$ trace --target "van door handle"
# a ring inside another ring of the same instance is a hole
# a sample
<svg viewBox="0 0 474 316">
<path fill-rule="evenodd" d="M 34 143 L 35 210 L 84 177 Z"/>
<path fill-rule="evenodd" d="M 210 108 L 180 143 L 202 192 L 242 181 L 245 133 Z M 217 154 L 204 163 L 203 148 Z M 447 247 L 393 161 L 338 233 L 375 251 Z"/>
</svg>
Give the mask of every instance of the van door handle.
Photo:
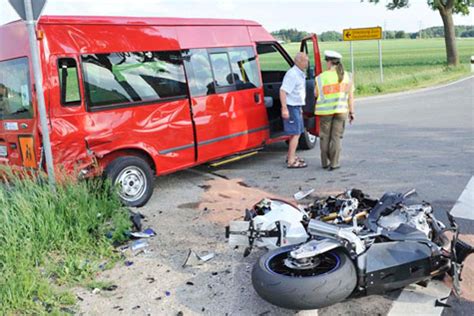
<svg viewBox="0 0 474 316">
<path fill-rule="evenodd" d="M 259 104 L 261 101 L 261 96 L 259 92 L 256 92 L 254 95 L 254 99 L 257 104 Z"/>
</svg>

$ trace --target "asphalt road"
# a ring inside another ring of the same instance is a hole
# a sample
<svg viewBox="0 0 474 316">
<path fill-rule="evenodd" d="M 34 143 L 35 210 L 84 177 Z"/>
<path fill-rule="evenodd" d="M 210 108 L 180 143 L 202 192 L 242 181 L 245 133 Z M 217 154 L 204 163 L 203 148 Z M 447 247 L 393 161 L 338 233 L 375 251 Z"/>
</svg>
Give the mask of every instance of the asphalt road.
<svg viewBox="0 0 474 316">
<path fill-rule="evenodd" d="M 241 249 L 233 250 L 226 243 L 223 228 L 228 221 L 243 215 L 243 211 L 268 193 L 290 199 L 300 188 L 315 188 L 315 195 L 322 196 L 337 193 L 350 188 L 360 188 L 375 198 L 387 191 L 404 191 L 415 187 L 419 193 L 418 199 L 431 202 L 440 217 L 444 210 L 450 210 L 473 174 L 474 162 L 474 128 L 473 105 L 474 77 L 448 86 L 404 94 L 358 100 L 356 104 L 356 123 L 347 127 L 343 144 L 342 168 L 334 171 L 322 170 L 319 161 L 319 149 L 298 152 L 310 165 L 305 169 L 287 169 L 285 163 L 287 146 L 283 143 L 271 145 L 255 156 L 216 168 L 202 166 L 156 179 L 155 193 L 148 205 L 138 210 L 145 215 L 144 227 L 152 227 L 158 235 L 148 240 L 149 248 L 145 254 L 131 255 L 126 258 L 134 264 L 130 266 L 118 265 L 98 277 L 118 286 L 117 291 L 96 296 L 86 289 L 78 289 L 81 312 L 87 315 L 125 314 L 130 315 L 176 315 L 179 311 L 186 315 L 294 315 L 295 311 L 280 309 L 262 300 L 251 287 L 250 270 L 263 251 L 254 251 L 248 258 L 243 258 Z M 298 315 L 387 315 L 399 292 L 353 299 L 313 312 L 303 312 Z M 210 251 L 216 253 L 216 258 L 201 266 L 181 267 L 190 248 L 201 254 Z M 444 314 L 470 315 L 473 303 L 451 302 L 454 308 Z M 466 220 L 460 222 L 465 232 L 474 233 L 473 224 Z"/>
<path fill-rule="evenodd" d="M 305 158 L 310 167 L 300 170 L 285 169 L 284 160 L 287 148 L 285 144 L 275 144 L 257 156 L 210 171 L 229 178 L 240 178 L 247 184 L 283 196 L 290 196 L 301 188 L 315 188 L 317 194 L 322 195 L 351 188 L 358 188 L 377 198 L 387 191 L 403 192 L 411 188 L 416 188 L 418 195 L 414 200 L 430 202 L 433 206 L 437 217 L 446 223 L 445 212 L 452 208 L 474 173 L 474 77 L 445 86 L 387 96 L 368 98 L 356 101 L 356 119 L 353 125 L 347 125 L 343 142 L 342 169 L 327 171 L 320 167 L 319 150 L 302 151 L 298 154 Z M 348 304 L 335 309 L 329 307 L 321 314 L 350 313 L 351 309 L 358 314 L 367 312 L 363 307 L 372 306 L 368 311 L 377 311 L 384 315 L 391 304 L 384 298 L 378 298 L 359 304 Z M 473 307 L 474 303 L 464 301 L 460 302 L 450 299 L 453 309 L 445 309 L 444 314 L 469 314 Z M 474 222 L 467 220 L 457 219 L 463 233 L 474 234 Z"/>
<path fill-rule="evenodd" d="M 300 188 L 315 188 L 317 192 L 333 192 L 355 187 L 363 190 L 372 196 L 377 197 L 387 191 L 405 191 L 411 188 L 416 188 L 419 199 L 431 202 L 435 209 L 437 215 L 444 219 L 444 210 L 450 210 L 474 173 L 474 77 L 451 85 L 402 94 L 363 99 L 356 102 L 356 119 L 353 125 L 347 125 L 343 142 L 342 169 L 327 171 L 320 167 L 319 148 L 308 151 L 302 151 L 298 154 L 305 158 L 310 167 L 300 170 L 291 170 L 284 168 L 285 153 L 287 149 L 285 144 L 276 144 L 254 157 L 224 166 L 214 172 L 232 178 L 242 178 L 249 185 L 269 190 L 283 196 L 290 196 Z M 460 220 L 464 232 L 474 233 L 474 224 Z"/>
</svg>

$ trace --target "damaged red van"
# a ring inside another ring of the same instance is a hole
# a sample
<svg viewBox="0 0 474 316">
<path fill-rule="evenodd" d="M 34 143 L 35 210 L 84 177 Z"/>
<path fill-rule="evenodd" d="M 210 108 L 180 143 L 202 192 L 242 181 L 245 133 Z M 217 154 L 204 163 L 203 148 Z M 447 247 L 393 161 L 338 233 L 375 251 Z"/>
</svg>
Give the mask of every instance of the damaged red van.
<svg viewBox="0 0 474 316">
<path fill-rule="evenodd" d="M 55 167 L 87 177 L 103 172 L 119 186 L 122 200 L 130 206 L 143 206 L 153 194 L 154 175 L 162 175 L 203 163 L 260 150 L 263 146 L 272 142 L 285 140 L 280 112 L 279 89 L 285 72 L 293 65 L 292 58 L 262 26 L 254 22 L 242 20 L 155 18 L 42 16 L 37 25 L 37 37 L 39 42 L 46 106 Z M 17 21 L 0 27 L 0 164 L 38 169 L 44 168 L 40 129 L 27 33 L 25 22 Z M 317 39 L 314 35 L 302 40 L 301 49 L 312 55 L 308 72 L 307 127 L 300 144 L 304 149 L 312 148 L 316 144 L 314 110 L 314 77 L 322 71 Z"/>
</svg>

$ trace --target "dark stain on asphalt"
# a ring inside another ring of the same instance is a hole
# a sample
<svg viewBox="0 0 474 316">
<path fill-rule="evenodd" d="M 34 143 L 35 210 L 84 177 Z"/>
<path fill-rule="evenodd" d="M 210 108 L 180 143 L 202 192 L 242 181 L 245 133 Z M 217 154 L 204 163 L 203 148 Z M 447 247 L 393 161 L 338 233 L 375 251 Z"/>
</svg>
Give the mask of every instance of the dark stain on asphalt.
<svg viewBox="0 0 474 316">
<path fill-rule="evenodd" d="M 206 191 L 207 191 L 212 187 L 209 185 L 199 185 L 199 187 Z"/>
<path fill-rule="evenodd" d="M 186 203 L 178 205 L 178 208 L 181 209 L 196 209 L 198 208 L 200 203 L 198 202 L 189 202 L 191 203 Z"/>
<path fill-rule="evenodd" d="M 250 186 L 244 182 L 243 181 L 239 181 L 238 184 L 241 186 L 249 188 Z"/>
</svg>

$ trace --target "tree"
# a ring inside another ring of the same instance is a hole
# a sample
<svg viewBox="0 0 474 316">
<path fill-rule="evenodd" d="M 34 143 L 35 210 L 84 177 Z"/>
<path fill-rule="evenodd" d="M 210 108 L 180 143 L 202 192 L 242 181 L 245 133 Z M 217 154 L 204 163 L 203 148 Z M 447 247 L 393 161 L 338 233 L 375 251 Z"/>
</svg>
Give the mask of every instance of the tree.
<svg viewBox="0 0 474 316">
<path fill-rule="evenodd" d="M 334 41 L 341 41 L 342 39 L 342 34 L 338 32 L 334 31 L 328 31 L 321 33 L 319 36 L 319 40 L 323 42 Z"/>
<path fill-rule="evenodd" d="M 402 39 L 407 37 L 407 34 L 402 30 L 398 31 L 395 34 L 395 38 L 398 39 Z"/>
<path fill-rule="evenodd" d="M 445 43 L 446 47 L 447 61 L 447 65 L 457 65 L 459 62 L 455 38 L 455 29 L 453 19 L 453 14 L 469 15 L 469 8 L 474 6 L 474 0 L 426 0 L 428 5 L 434 10 L 438 10 L 441 16 L 443 22 Z M 409 6 L 409 0 L 389 0 L 387 6 L 389 10 L 404 8 Z M 381 0 L 367 0 L 370 2 L 375 3 L 379 3 Z"/>
</svg>

